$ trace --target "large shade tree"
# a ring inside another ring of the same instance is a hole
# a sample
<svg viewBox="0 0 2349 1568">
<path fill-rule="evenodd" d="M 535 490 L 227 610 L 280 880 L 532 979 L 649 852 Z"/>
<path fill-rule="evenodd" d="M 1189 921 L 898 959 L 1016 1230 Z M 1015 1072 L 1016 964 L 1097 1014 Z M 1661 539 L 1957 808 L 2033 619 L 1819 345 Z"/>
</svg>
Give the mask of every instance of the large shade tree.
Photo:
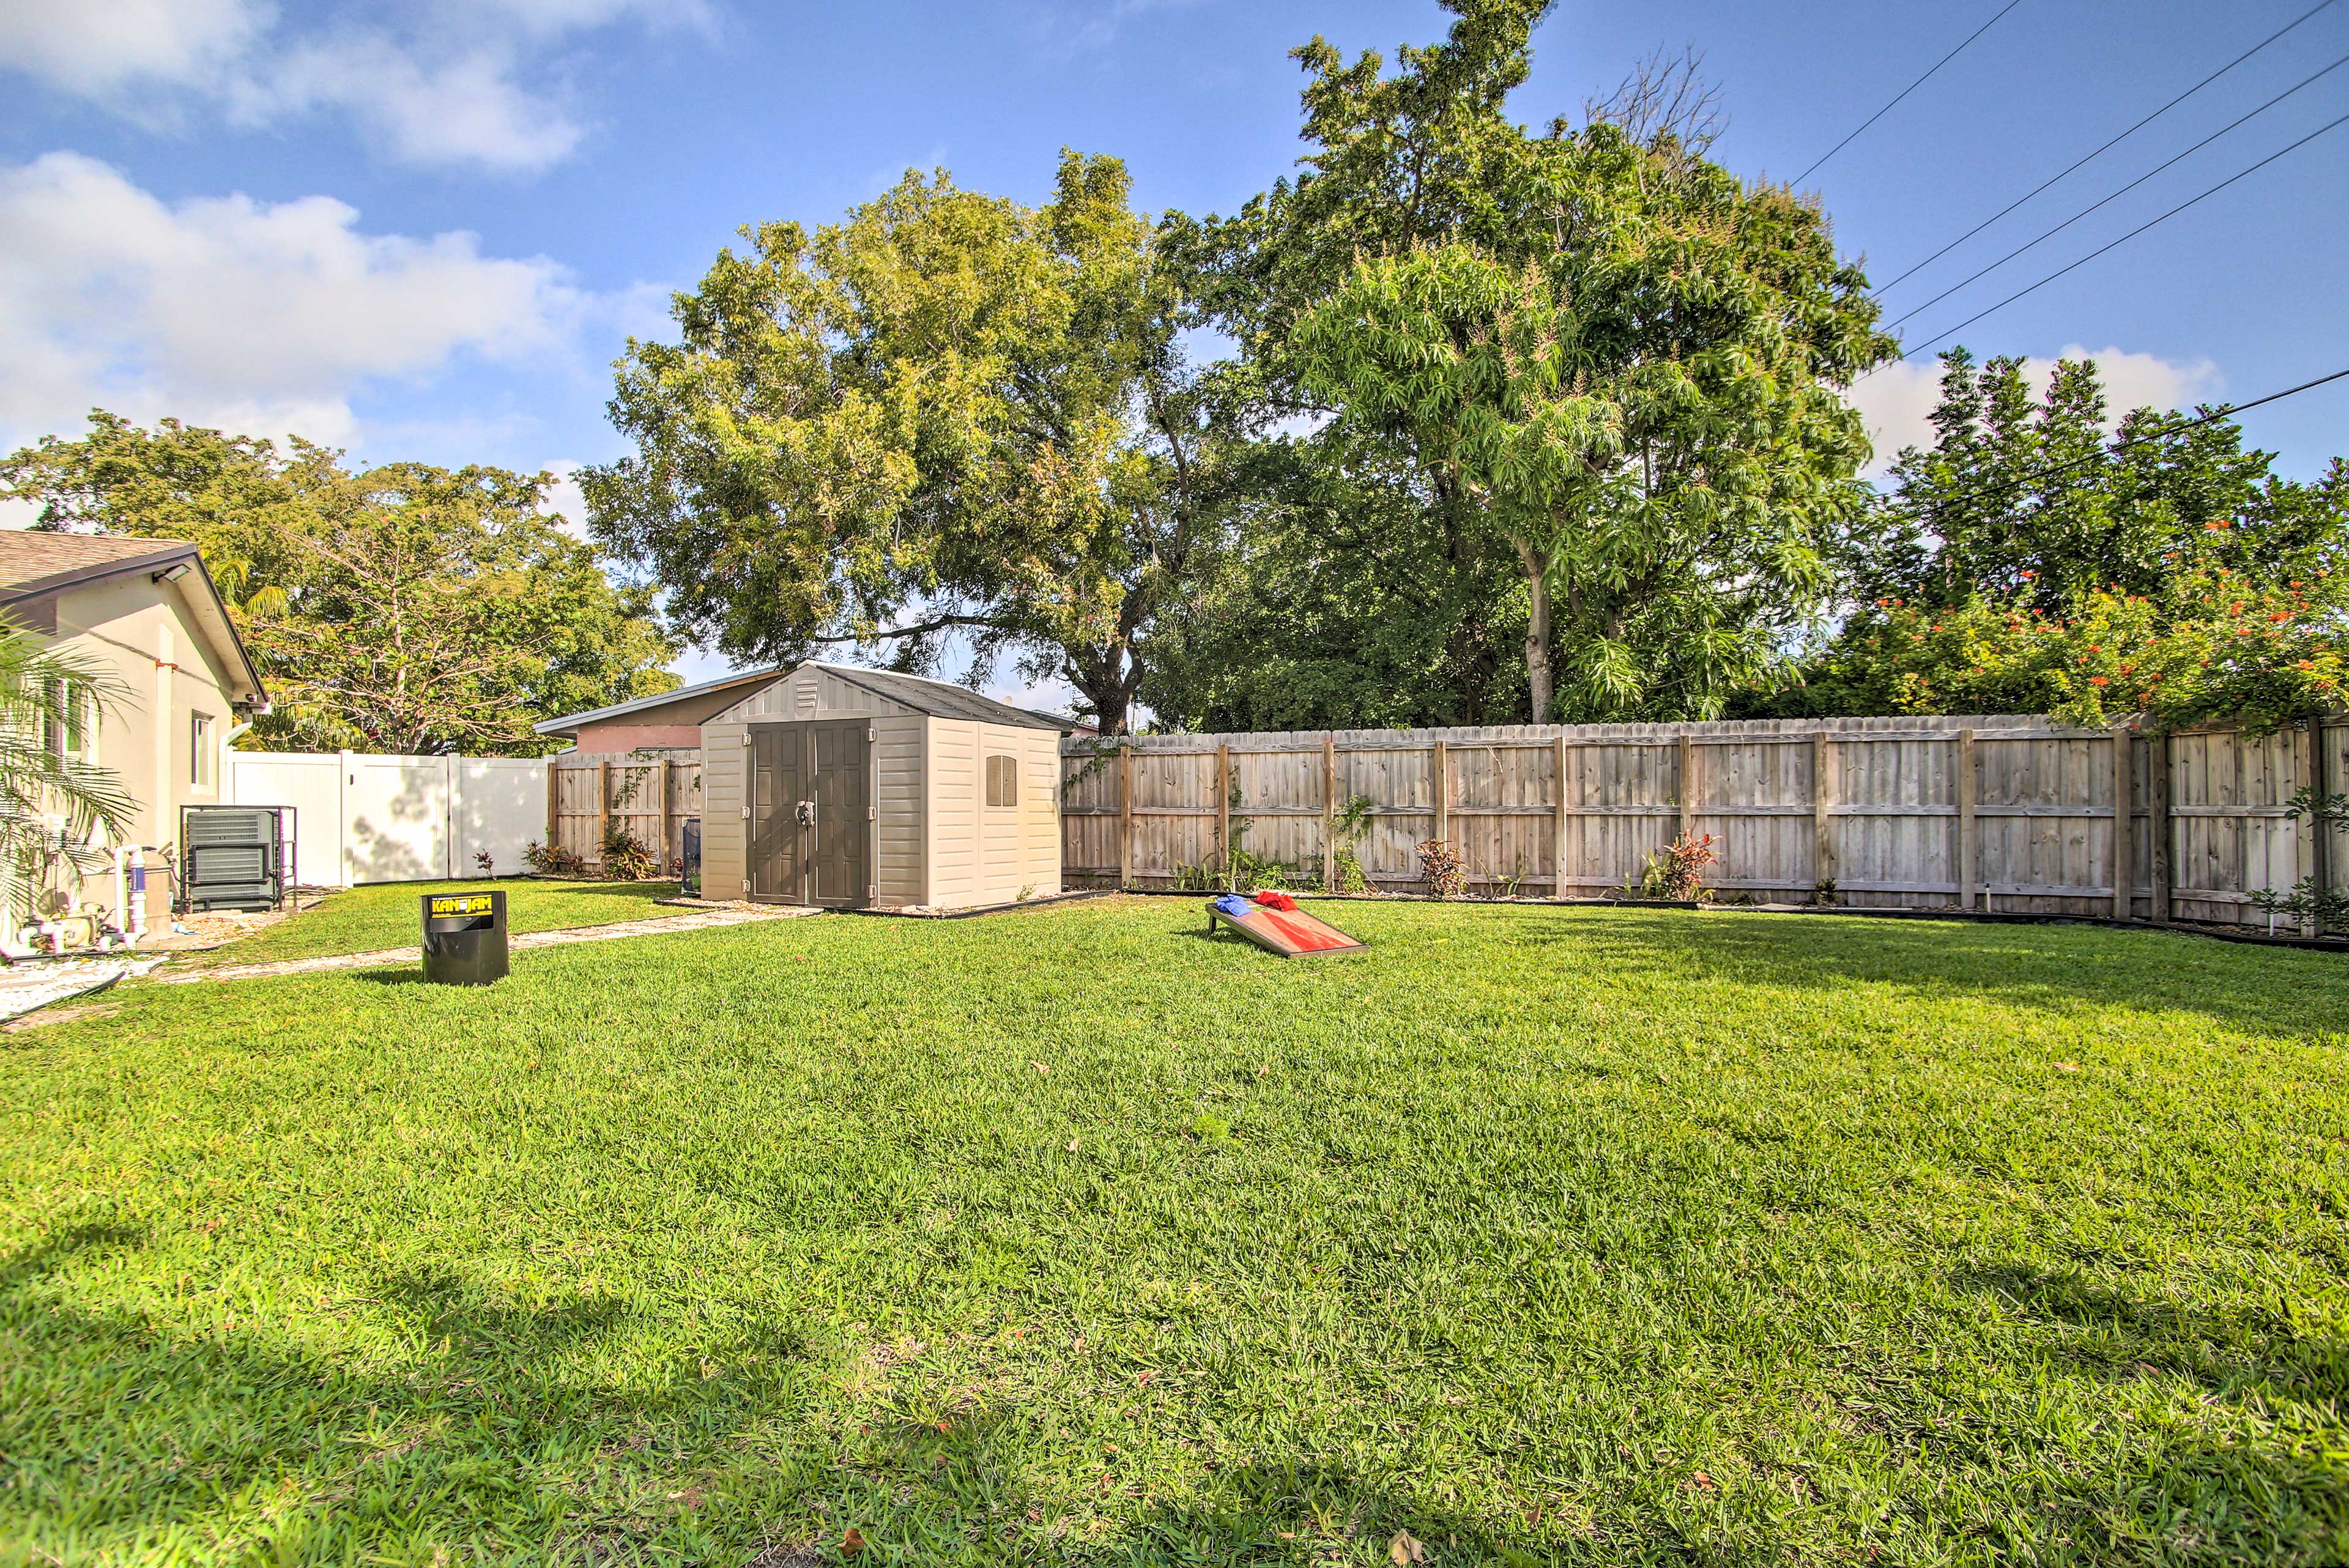
<svg viewBox="0 0 2349 1568">
<path fill-rule="evenodd" d="M 1933 443 L 1903 451 L 1850 556 L 1855 596 L 1866 603 L 1887 598 L 1928 605 L 1957 604 L 1973 596 L 2020 597 L 2043 612 L 2056 613 L 2091 591 L 2157 596 L 2178 577 L 2223 568 L 2267 582 L 2349 565 L 2349 468 L 2337 459 L 2317 482 L 2294 482 L 2272 472 L 2272 454 L 2244 446 L 2240 426 L 2208 407 L 2188 413 L 2139 407 L 2114 421 L 2095 361 L 2058 361 L 2042 389 L 2029 384 L 2021 360 L 2007 356 L 1979 364 L 1961 347 L 1943 354 L 1940 395 L 1931 417 Z"/>
<path fill-rule="evenodd" d="M 1243 527 L 1214 531 L 1194 566 L 1192 589 L 1168 612 L 1154 645 L 1145 697 L 1159 722 L 1195 730 L 1228 731 L 1504 723 L 1524 708 L 1523 618 L 1515 563 L 1448 534 L 1443 512 L 1430 523 L 1424 498 L 1388 442 L 1326 430 L 1307 440 L 1276 433 L 1246 447 L 1237 481 L 1251 499 Z"/>
<path fill-rule="evenodd" d="M 1826 599 L 1831 574 L 1824 545 L 1865 497 L 1854 478 L 1868 450 L 1841 389 L 1890 350 L 1859 272 L 1838 258 L 1817 208 L 1775 187 L 1746 185 L 1703 158 L 1686 124 L 1638 94 L 1588 121 L 1530 132 L 1507 117 L 1506 96 L 1526 78 L 1530 30 L 1548 8 L 1534 0 L 1451 0 L 1459 18 L 1444 45 L 1404 51 L 1393 74 L 1372 54 L 1349 63 L 1320 39 L 1305 47 L 1307 171 L 1224 220 L 1171 234 L 1170 248 L 1192 264 L 1204 306 L 1242 342 L 1271 408 L 1328 419 L 1331 443 L 1373 438 L 1401 456 L 1427 530 L 1467 566 L 1496 555 L 1512 564 L 1523 603 L 1525 691 L 1530 717 L 1710 713 L 1779 659 L 1791 631 Z"/>
<path fill-rule="evenodd" d="M 254 722 L 251 742 L 282 748 L 532 755 L 562 744 L 533 732 L 539 720 L 670 690 L 673 645 L 656 624 L 649 589 L 614 584 L 595 548 L 567 535 L 543 510 L 552 475 L 398 462 L 354 472 L 333 452 L 296 440 L 281 452 L 275 443 L 164 420 L 151 430 L 99 410 L 82 438 L 50 437 L 0 462 L 0 493 L 39 504 L 39 527 L 185 539 L 199 545 L 273 696 L 273 711 Z"/>
<path fill-rule="evenodd" d="M 1190 372 L 1180 348 L 1178 301 L 1117 160 L 1064 154 L 1051 201 L 1033 208 L 916 173 L 832 226 L 774 223 L 746 231 L 747 254 L 725 250 L 695 291 L 677 296 L 678 342 L 630 342 L 610 413 L 636 452 L 584 476 L 595 536 L 651 571 L 675 626 L 742 657 L 788 660 L 825 647 L 854 647 L 905 669 L 934 669 L 957 636 L 976 649 L 978 670 L 1008 654 L 1030 675 L 1066 679 L 1107 732 L 1126 729 L 1159 618 L 1182 592 L 1195 545 L 1222 514 L 1224 446 L 1213 387 Z"/>
<path fill-rule="evenodd" d="M 2094 361 L 2060 361 L 2037 389 L 2013 358 L 1980 363 L 1959 348 L 1946 354 L 1933 444 L 1902 452 L 1882 503 L 1868 513 L 1847 544 L 1848 613 L 1804 660 L 1799 682 L 1739 698 L 1741 716 L 2049 711 L 2088 724 L 2138 711 L 2164 723 L 2236 722 L 2268 727 L 2339 704 L 2349 675 L 2349 464 L 2336 458 L 2317 480 L 2297 482 L 2274 473 L 2271 454 L 2250 448 L 2223 409 L 2132 410 L 2113 424 Z"/>
</svg>

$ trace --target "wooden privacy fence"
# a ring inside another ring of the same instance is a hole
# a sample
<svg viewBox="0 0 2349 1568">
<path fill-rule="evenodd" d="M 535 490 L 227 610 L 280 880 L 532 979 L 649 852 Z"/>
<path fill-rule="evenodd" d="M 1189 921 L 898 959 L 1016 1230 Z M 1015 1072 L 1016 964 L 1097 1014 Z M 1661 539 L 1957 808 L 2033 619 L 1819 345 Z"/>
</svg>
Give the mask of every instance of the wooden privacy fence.
<svg viewBox="0 0 2349 1568">
<path fill-rule="evenodd" d="M 609 755 L 564 755 L 549 759 L 546 790 L 547 843 L 576 854 L 590 867 L 600 867 L 607 827 L 623 826 L 655 852 L 657 872 L 665 875 L 679 865 L 684 819 L 700 815 L 701 764 L 698 751 L 664 756 Z"/>
<path fill-rule="evenodd" d="M 2285 808 L 2303 786 L 2339 793 L 2349 777 L 2349 718 L 2253 737 L 2222 728 L 2148 733 L 2133 724 L 2085 731 L 2032 717 L 1999 716 L 1144 736 L 1063 742 L 1064 877 L 1071 885 L 1205 886 L 1236 850 L 1288 867 L 1305 883 L 1334 884 L 1347 803 L 1368 801 L 1367 828 L 1351 846 L 1371 885 L 1399 889 L 1422 884 L 1416 846 L 1431 837 L 1452 842 L 1475 886 L 1573 897 L 1621 888 L 1680 835 L 1713 835 L 1719 858 L 1706 880 L 1727 896 L 1787 901 L 2226 922 L 2268 919 L 2252 895 L 2327 877 L 2324 827 Z"/>
</svg>

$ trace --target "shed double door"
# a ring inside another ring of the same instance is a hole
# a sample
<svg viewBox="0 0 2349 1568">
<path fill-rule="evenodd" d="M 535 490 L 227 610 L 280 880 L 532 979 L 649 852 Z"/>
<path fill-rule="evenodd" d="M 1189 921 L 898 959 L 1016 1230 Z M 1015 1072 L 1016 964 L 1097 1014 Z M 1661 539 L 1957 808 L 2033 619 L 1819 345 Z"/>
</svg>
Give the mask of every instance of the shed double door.
<svg viewBox="0 0 2349 1568">
<path fill-rule="evenodd" d="M 869 721 L 858 720 L 754 724 L 750 730 L 750 898 L 757 901 L 854 908 L 870 904 L 872 800 Z"/>
</svg>

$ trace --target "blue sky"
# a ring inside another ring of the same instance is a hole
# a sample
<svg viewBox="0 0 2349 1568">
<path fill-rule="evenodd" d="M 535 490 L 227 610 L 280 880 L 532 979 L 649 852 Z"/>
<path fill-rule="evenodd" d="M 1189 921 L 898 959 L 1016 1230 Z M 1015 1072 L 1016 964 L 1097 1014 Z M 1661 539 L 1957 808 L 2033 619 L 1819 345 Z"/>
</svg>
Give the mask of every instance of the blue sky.
<svg viewBox="0 0 2349 1568">
<path fill-rule="evenodd" d="M 1448 18 L 1423 0 L 1057 0 L 829 5 L 722 0 L 419 0 L 407 5 L 266 4 L 266 0 L 0 0 L 0 443 L 77 429 L 88 406 L 312 436 L 368 461 L 407 458 L 564 470 L 620 451 L 601 410 L 625 336 L 662 331 L 667 289 L 690 286 L 739 224 L 773 217 L 826 221 L 914 166 L 947 165 L 962 183 L 1028 200 L 1043 196 L 1062 145 L 1124 156 L 1145 206 L 1226 212 L 1289 167 L 1299 150 L 1293 46 L 1319 32 L 1349 52 L 1438 37 Z M 1844 245 L 1887 280 L 2307 9 L 2313 0 L 2213 5 L 2023 0 L 1974 44 L 1812 176 Z M 2127 400 L 2243 400 L 2349 365 L 2349 126 L 2343 126 L 1964 332 L 1978 353 L 2095 352 Z M 1562 5 L 1537 36 L 1537 68 L 1515 106 L 1532 123 L 1577 109 L 1658 45 L 1702 49 L 1732 122 L 1714 156 L 1746 176 L 1793 177 L 1994 12 L 2002 0 L 1891 6 L 1848 0 L 1661 0 L 1643 6 Z M 2337 4 L 1888 296 L 1899 314 L 2349 52 L 2349 4 Z M 2344 66 L 1909 324 L 1918 342 L 2349 111 Z M 2246 416 L 2288 473 L 2311 474 L 2349 446 L 2349 381 Z M 1874 377 L 1858 396 L 1887 452 L 1916 435 L 1931 400 L 1930 357 Z"/>
</svg>

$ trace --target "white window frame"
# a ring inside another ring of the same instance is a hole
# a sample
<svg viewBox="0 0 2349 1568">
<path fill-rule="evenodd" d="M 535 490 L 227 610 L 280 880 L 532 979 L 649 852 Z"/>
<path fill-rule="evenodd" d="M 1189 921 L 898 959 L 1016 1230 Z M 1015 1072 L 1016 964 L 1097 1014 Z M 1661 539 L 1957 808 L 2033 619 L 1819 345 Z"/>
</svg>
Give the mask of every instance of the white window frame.
<svg viewBox="0 0 2349 1568">
<path fill-rule="evenodd" d="M 194 793 L 217 794 L 219 774 L 218 740 L 214 731 L 215 719 L 213 715 L 191 709 L 189 713 L 189 732 L 191 746 L 189 786 Z"/>
<path fill-rule="evenodd" d="M 96 749 L 97 711 L 93 694 L 79 682 L 64 682 L 66 717 L 62 725 L 44 717 L 43 746 L 56 755 L 67 759 L 94 760 Z"/>
</svg>

